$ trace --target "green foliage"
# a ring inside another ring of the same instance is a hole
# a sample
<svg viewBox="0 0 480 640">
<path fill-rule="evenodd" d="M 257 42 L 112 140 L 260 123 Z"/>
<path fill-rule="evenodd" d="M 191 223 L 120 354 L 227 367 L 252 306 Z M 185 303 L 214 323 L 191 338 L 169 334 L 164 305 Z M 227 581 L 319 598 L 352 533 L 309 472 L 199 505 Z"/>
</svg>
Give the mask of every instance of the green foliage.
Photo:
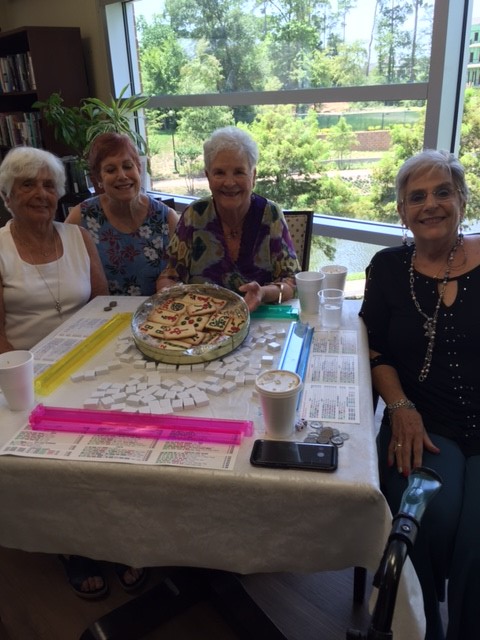
<svg viewBox="0 0 480 640">
<path fill-rule="evenodd" d="M 327 159 L 329 150 L 325 142 L 321 140 L 315 111 L 311 108 L 304 119 L 296 117 L 294 109 L 286 105 L 271 107 L 261 107 L 253 123 L 247 127 L 259 146 L 260 152 L 260 157 L 257 169 L 258 177 L 274 181 L 281 194 L 284 190 L 286 185 L 291 185 L 299 177 L 307 177 L 320 171 L 322 167 L 322 160 Z"/>
<path fill-rule="evenodd" d="M 54 92 L 45 101 L 36 101 L 32 107 L 40 109 L 43 117 L 54 129 L 55 138 L 71 148 L 80 158 L 86 154 L 89 145 L 97 135 L 107 132 L 115 132 L 129 135 L 141 153 L 146 153 L 147 146 L 145 141 L 141 135 L 137 133 L 132 125 L 132 119 L 137 117 L 137 112 L 147 104 L 148 98 L 139 96 L 123 97 L 128 88 L 128 84 L 121 91 L 118 99 L 111 98 L 110 102 L 106 103 L 96 98 L 85 98 L 79 106 L 67 107 L 60 93 Z"/>
<path fill-rule="evenodd" d="M 129 135 L 138 148 L 140 153 L 146 154 L 147 150 L 147 145 L 145 140 L 135 129 L 132 125 L 132 118 L 138 117 L 138 112 L 148 103 L 148 98 L 134 95 L 126 98 L 123 97 L 128 88 L 128 84 L 120 92 L 118 99 L 111 98 L 110 103 L 106 103 L 96 98 L 88 98 L 84 100 L 80 109 L 82 113 L 90 123 L 86 132 L 87 146 L 100 134 L 112 132 Z"/>
<path fill-rule="evenodd" d="M 186 55 L 172 30 L 164 25 L 159 25 L 155 28 L 148 28 L 159 32 L 156 44 L 147 47 L 144 45 L 140 47 L 140 62 L 142 70 L 142 85 L 145 95 L 165 95 L 177 93 L 180 76 L 180 70 L 187 60 Z"/>
<path fill-rule="evenodd" d="M 55 92 L 51 94 L 47 100 L 35 102 L 32 106 L 41 110 L 42 115 L 48 124 L 53 127 L 55 139 L 73 150 L 78 156 L 82 156 L 87 144 L 87 132 L 90 122 L 85 118 L 84 114 L 79 106 L 67 107 L 64 105 L 64 101 L 60 94 Z"/>
<path fill-rule="evenodd" d="M 198 141 L 186 139 L 181 137 L 176 147 L 176 152 L 179 163 L 179 172 L 184 176 L 187 187 L 187 195 L 195 195 L 195 176 L 201 171 L 203 166 L 202 159 L 202 146 Z"/>
<path fill-rule="evenodd" d="M 240 0 L 166 0 L 165 11 L 169 23 L 179 38 L 195 42 L 204 41 L 209 54 L 216 58 L 222 71 L 222 80 L 218 91 L 239 91 L 260 90 L 265 84 L 265 65 L 261 63 L 261 49 L 258 36 L 261 19 L 243 10 L 245 4 Z"/>
<path fill-rule="evenodd" d="M 330 128 L 326 134 L 326 138 L 330 145 L 334 153 L 338 168 L 346 168 L 345 158 L 349 155 L 352 149 L 359 144 L 356 135 L 353 131 L 353 128 L 348 124 L 344 117 L 341 117 L 336 125 Z"/>
</svg>

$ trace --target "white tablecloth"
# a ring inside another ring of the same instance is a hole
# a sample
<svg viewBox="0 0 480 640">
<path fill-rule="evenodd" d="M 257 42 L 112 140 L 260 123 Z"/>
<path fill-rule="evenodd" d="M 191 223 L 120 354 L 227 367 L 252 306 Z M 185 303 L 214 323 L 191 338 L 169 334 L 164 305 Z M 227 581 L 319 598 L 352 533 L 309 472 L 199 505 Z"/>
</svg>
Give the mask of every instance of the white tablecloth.
<svg viewBox="0 0 480 640">
<path fill-rule="evenodd" d="M 264 434 L 258 401 L 252 397 L 251 387 L 227 395 L 196 412 L 214 417 L 247 418 L 254 421 L 256 434 L 243 441 L 234 469 L 229 471 L 107 463 L 81 462 L 0 456 L 0 545 L 7 547 L 52 553 L 72 553 L 139 566 L 196 566 L 235 571 L 241 573 L 289 571 L 307 573 L 362 565 L 372 571 L 377 569 L 391 525 L 391 514 L 379 488 L 370 379 L 365 332 L 358 316 L 358 302 L 346 301 L 342 326 L 358 329 L 360 352 L 360 424 L 341 425 L 351 435 L 339 452 L 339 467 L 335 473 L 264 469 L 251 467 L 249 457 L 254 437 Z M 397 603 L 394 630 L 395 639 L 420 640 L 424 635 L 421 597 L 416 576 L 407 561 Z M 69 380 L 42 402 L 54 406 L 80 406 L 94 383 L 74 383 Z M 26 420 L 26 414 L 8 411 L 0 394 L 0 446 L 9 439 Z M 111 298 L 94 299 L 78 317 L 105 317 L 104 307 Z M 142 298 L 117 298 L 119 312 L 132 311 L 141 303 Z M 95 363 L 111 357 L 112 344 L 95 355 Z M 111 374 L 125 377 L 125 370 Z M 316 318 L 302 318 L 312 323 Z"/>
</svg>

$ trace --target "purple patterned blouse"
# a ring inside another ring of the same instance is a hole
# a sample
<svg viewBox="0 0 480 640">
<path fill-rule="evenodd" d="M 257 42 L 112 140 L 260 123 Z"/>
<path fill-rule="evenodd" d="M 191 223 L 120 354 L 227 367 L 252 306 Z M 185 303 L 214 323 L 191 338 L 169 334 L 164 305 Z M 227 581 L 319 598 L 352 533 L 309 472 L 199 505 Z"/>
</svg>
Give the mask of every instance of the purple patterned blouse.
<svg viewBox="0 0 480 640">
<path fill-rule="evenodd" d="M 300 269 L 295 251 L 283 213 L 278 205 L 252 193 L 251 205 L 244 222 L 238 259 L 234 262 L 228 252 L 220 220 L 216 213 L 212 197 L 200 199 L 188 207 L 181 216 L 168 248 L 168 264 L 162 275 L 187 284 L 194 283 L 213 283 L 237 292 L 239 286 L 255 280 L 261 285 L 287 278 L 292 278 Z"/>
</svg>

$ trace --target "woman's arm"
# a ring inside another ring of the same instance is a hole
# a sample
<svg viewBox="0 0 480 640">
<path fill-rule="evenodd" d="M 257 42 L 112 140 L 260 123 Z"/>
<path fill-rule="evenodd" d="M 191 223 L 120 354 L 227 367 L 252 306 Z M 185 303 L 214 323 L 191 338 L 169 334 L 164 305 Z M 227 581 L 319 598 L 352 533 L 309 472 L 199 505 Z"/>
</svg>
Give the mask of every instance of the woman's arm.
<svg viewBox="0 0 480 640">
<path fill-rule="evenodd" d="M 8 340 L 5 331 L 5 309 L 3 297 L 3 282 L 0 276 L 1 297 L 0 295 L 0 353 L 14 350 L 13 346 Z"/>
<path fill-rule="evenodd" d="M 65 222 L 68 223 L 80 225 L 81 223 L 81 205 L 79 204 L 70 209 L 68 214 L 66 218 L 65 217 Z"/>
<path fill-rule="evenodd" d="M 168 208 L 167 217 L 167 221 L 169 228 L 169 237 L 171 238 L 173 235 L 177 226 L 178 221 L 180 217 L 174 209 L 170 208 Z"/>
<path fill-rule="evenodd" d="M 391 430 L 391 438 L 388 450 L 388 463 L 390 467 L 396 463 L 399 472 L 408 476 L 412 468 L 421 466 L 424 448 L 433 453 L 439 453 L 439 449 L 434 445 L 425 429 L 421 415 L 416 409 L 414 404 L 409 400 L 404 392 L 397 372 L 393 365 L 387 362 L 379 352 L 370 350 L 370 357 L 373 387 L 380 395 L 387 406 Z"/>
<path fill-rule="evenodd" d="M 255 281 L 243 285 L 238 288 L 239 291 L 245 293 L 244 299 L 250 311 L 254 311 L 261 304 L 279 304 L 288 301 L 294 297 L 294 286 L 289 278 L 285 278 L 287 279 L 261 286 Z"/>
<path fill-rule="evenodd" d="M 96 246 L 89 232 L 81 226 L 80 229 L 90 260 L 90 271 L 91 293 L 90 300 L 99 295 L 108 295 L 109 293 L 107 280 L 103 268 Z"/>
</svg>

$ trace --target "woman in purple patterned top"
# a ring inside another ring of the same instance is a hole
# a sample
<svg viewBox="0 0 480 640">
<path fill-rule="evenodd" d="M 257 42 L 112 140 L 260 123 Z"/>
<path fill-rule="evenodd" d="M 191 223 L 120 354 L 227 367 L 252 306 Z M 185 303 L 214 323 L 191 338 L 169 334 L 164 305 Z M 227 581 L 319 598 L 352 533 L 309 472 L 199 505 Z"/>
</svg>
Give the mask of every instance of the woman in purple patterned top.
<svg viewBox="0 0 480 640">
<path fill-rule="evenodd" d="M 168 247 L 168 265 L 157 280 L 157 291 L 179 282 L 188 283 L 214 283 L 242 294 L 251 312 L 263 303 L 275 303 L 292 299 L 295 291 L 295 274 L 300 270 L 297 258 L 284 216 L 279 206 L 253 192 L 258 156 L 258 147 L 248 133 L 235 127 L 226 127 L 215 131 L 204 145 L 205 171 L 212 195 L 190 205 L 182 215 Z"/>
</svg>

